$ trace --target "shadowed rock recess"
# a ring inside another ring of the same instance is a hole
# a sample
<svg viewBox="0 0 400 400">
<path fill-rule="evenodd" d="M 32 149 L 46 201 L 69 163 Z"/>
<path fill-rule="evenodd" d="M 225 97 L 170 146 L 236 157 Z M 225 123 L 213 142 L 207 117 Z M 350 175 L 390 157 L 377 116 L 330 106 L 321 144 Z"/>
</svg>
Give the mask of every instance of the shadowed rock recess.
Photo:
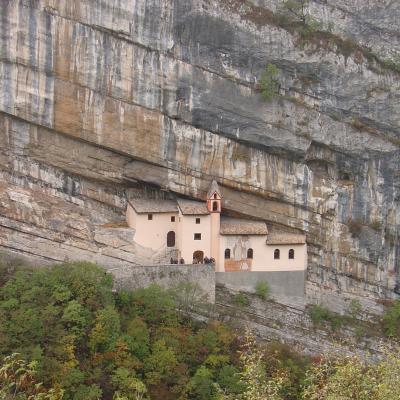
<svg viewBox="0 0 400 400">
<path fill-rule="evenodd" d="M 274 15 L 280 2 L 271 0 L 79 0 L 2 0 L 0 17 L 0 246 L 2 251 L 30 258 L 33 262 L 70 260 L 87 258 L 112 268 L 157 260 L 131 241 L 134 233 L 120 228 L 120 235 L 109 234 L 109 221 L 123 221 L 127 190 L 163 199 L 178 194 L 202 200 L 213 177 L 220 183 L 225 199 L 224 207 L 233 213 L 262 218 L 273 227 L 307 233 L 308 253 L 307 296 L 309 302 L 322 302 L 341 310 L 351 298 L 358 297 L 370 311 L 379 311 L 379 298 L 395 298 L 399 279 L 400 172 L 400 75 L 394 61 L 400 52 L 400 3 L 387 0 L 334 1 L 332 6 L 320 0 L 310 1 L 309 12 L 325 25 L 330 25 L 330 33 L 316 31 L 306 40 L 291 26 L 282 26 Z M 279 68 L 280 96 L 269 102 L 263 101 L 257 85 L 265 68 L 270 62 Z"/>
</svg>

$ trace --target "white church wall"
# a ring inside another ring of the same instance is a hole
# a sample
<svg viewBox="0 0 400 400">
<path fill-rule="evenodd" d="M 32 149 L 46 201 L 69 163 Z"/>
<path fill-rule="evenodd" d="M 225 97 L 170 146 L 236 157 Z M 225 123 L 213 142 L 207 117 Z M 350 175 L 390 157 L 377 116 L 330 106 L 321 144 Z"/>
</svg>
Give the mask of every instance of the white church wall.
<svg viewBox="0 0 400 400">
<path fill-rule="evenodd" d="M 277 271 L 303 270 L 307 268 L 307 246 L 304 244 L 281 244 L 279 245 L 266 245 L 267 250 L 265 264 L 271 266 L 271 268 L 261 270 Z M 280 254 L 280 259 L 274 259 L 274 251 L 279 248 Z M 294 259 L 289 259 L 289 252 L 290 248 L 294 250 Z"/>
<path fill-rule="evenodd" d="M 150 248 L 157 251 L 163 248 L 167 248 L 167 234 L 171 231 L 175 232 L 175 247 L 177 247 L 179 242 L 178 231 L 178 213 L 152 213 L 152 220 L 148 220 L 148 214 L 135 214 L 135 227 L 136 231 L 134 241 L 142 246 Z M 171 217 L 175 217 L 175 222 L 171 222 Z"/>
<path fill-rule="evenodd" d="M 221 235 L 221 241 L 220 258 L 224 267 L 218 269 L 218 271 L 232 272 L 249 271 L 285 271 L 304 270 L 306 267 L 306 245 L 283 245 L 271 246 L 266 244 L 266 240 L 267 236 L 261 235 Z M 274 249 L 280 249 L 280 259 L 274 260 Z M 289 249 L 293 249 L 295 253 L 295 259 L 289 259 L 288 256 Z M 247 258 L 247 250 L 253 249 L 253 259 Z M 225 250 L 230 248 L 230 259 L 225 259 Z"/>
<path fill-rule="evenodd" d="M 188 263 L 192 262 L 194 251 L 203 251 L 205 257 L 210 257 L 211 251 L 211 219 L 210 215 L 181 215 L 180 216 L 180 245 L 181 255 L 187 264 Z M 201 234 L 201 240 L 195 240 L 193 235 L 197 233 Z M 196 224 L 196 218 L 200 218 L 200 224 Z"/>
<path fill-rule="evenodd" d="M 128 203 L 126 213 L 126 217 L 127 223 L 130 228 L 136 229 L 136 217 L 137 213 L 134 210 L 132 206 Z"/>
</svg>

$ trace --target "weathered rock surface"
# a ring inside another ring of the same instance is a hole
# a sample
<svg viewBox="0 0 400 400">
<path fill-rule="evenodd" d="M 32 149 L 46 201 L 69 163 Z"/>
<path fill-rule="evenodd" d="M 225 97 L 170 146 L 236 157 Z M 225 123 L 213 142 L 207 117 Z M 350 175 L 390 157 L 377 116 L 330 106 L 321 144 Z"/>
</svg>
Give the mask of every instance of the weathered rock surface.
<svg viewBox="0 0 400 400">
<path fill-rule="evenodd" d="M 337 325 L 334 329 L 328 321 L 313 322 L 308 313 L 302 310 L 273 301 L 263 300 L 253 295 L 247 295 L 248 302 L 247 306 L 238 306 L 234 300 L 235 293 L 222 286 L 216 286 L 216 312 L 220 319 L 227 321 L 240 328 L 250 328 L 262 341 L 271 341 L 276 340 L 282 342 L 299 351 L 310 355 L 331 354 L 335 353 L 341 356 L 352 356 L 356 354 L 370 361 L 385 357 L 384 348 L 396 348 L 396 343 L 388 339 L 383 339 L 379 321 L 374 317 L 368 322 L 350 318 Z"/>
<path fill-rule="evenodd" d="M 151 262 L 151 256 L 145 250 L 122 244 L 130 237 L 98 232 L 99 226 L 123 219 L 127 188 L 156 196 L 168 196 L 167 191 L 201 199 L 213 177 L 222 185 L 228 210 L 262 218 L 273 224 L 307 233 L 309 260 L 307 293 L 311 302 L 325 301 L 340 309 L 347 298 L 360 297 L 367 308 L 380 297 L 393 297 L 398 289 L 400 204 L 400 104 L 399 74 L 354 46 L 348 51 L 319 42 L 301 42 L 297 33 L 279 27 L 271 16 L 279 4 L 278 0 L 127 0 L 93 1 L 35 0 L 29 1 L 3 0 L 0 21 L 0 178 L 0 247 L 34 258 L 56 260 L 87 258 L 106 264 Z M 400 51 L 399 4 L 388 0 L 336 1 L 334 6 L 316 0 L 310 2 L 310 12 L 339 36 L 369 46 L 379 59 L 394 58 Z M 280 68 L 281 96 L 266 104 L 255 88 L 267 63 L 273 63 Z"/>
</svg>

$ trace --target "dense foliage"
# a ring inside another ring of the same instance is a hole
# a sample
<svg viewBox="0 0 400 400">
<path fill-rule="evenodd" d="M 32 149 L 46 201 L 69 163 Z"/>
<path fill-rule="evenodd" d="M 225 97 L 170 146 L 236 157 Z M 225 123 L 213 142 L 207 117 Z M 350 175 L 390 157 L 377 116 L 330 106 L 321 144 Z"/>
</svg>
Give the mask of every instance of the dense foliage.
<svg viewBox="0 0 400 400">
<path fill-rule="evenodd" d="M 0 398 L 7 400 L 88 400 L 95 399 L 130 400 L 148 399 L 207 400 L 303 400 L 364 399 L 389 400 L 398 399 L 400 376 L 400 358 L 397 354 L 389 355 L 383 362 L 367 365 L 357 358 L 335 359 L 327 357 L 312 364 L 305 358 L 294 353 L 280 343 L 272 343 L 264 347 L 257 346 L 250 332 L 241 337 L 221 322 L 199 323 L 188 317 L 191 306 L 202 296 L 193 285 L 183 285 L 173 290 L 166 290 L 154 285 L 144 289 L 112 293 L 112 278 L 98 266 L 88 263 L 75 263 L 34 270 L 21 268 L 14 270 L 0 269 Z"/>
<path fill-rule="evenodd" d="M 29 372 L 32 381 L 43 383 L 44 387 L 62 389 L 64 400 L 119 399 L 189 399 L 210 400 L 230 396 L 236 398 L 247 391 L 246 380 L 242 378 L 243 365 L 239 351 L 243 342 L 228 327 L 216 321 L 212 321 L 207 324 L 195 322 L 175 309 L 190 309 L 188 303 L 196 302 L 194 288 L 187 285 L 168 291 L 154 285 L 145 289 L 112 293 L 112 277 L 105 273 L 103 269 L 90 263 L 75 263 L 34 270 L 19 268 L 12 275 L 3 270 L 0 286 L 0 356 L 7 356 L 16 352 L 20 354 L 18 362 L 35 368 Z M 279 364 L 275 359 L 278 349 L 276 344 L 273 352 L 264 354 L 270 358 L 271 368 L 268 373 L 272 374 Z M 304 374 L 293 368 L 295 361 L 286 368 L 289 374 L 298 375 Z M 9 385 L 0 379 L 3 389 Z"/>
</svg>

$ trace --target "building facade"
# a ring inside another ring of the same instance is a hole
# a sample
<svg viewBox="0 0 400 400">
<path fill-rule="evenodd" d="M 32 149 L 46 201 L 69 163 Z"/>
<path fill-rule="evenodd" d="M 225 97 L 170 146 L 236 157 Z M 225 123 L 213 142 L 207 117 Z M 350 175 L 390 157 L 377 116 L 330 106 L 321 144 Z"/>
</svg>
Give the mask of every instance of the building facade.
<svg viewBox="0 0 400 400">
<path fill-rule="evenodd" d="M 214 180 L 204 202 L 181 199 L 175 201 L 167 200 L 129 199 L 126 214 L 128 226 L 135 229 L 134 241 L 143 247 L 150 248 L 156 253 L 164 256 L 164 262 L 169 262 L 169 257 L 187 263 L 202 263 L 205 258 L 214 258 L 217 272 L 265 271 L 286 271 L 305 270 L 307 266 L 307 252 L 305 236 L 301 234 L 297 234 L 274 231 L 270 233 L 265 222 L 247 219 L 227 217 L 223 215 L 223 197 L 217 184 Z"/>
</svg>

